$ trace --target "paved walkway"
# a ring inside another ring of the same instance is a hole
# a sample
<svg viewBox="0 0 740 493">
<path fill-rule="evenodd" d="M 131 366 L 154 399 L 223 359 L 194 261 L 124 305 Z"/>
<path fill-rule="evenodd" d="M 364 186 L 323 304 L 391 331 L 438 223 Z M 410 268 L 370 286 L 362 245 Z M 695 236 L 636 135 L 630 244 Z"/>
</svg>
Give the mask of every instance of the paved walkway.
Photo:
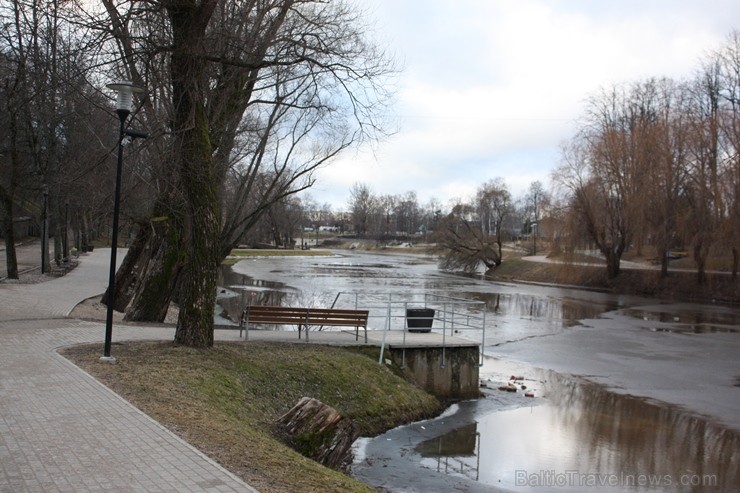
<svg viewBox="0 0 740 493">
<path fill-rule="evenodd" d="M 250 492 L 256 491 L 134 407 L 58 354 L 56 348 L 79 343 L 100 342 L 102 351 L 105 324 L 64 319 L 78 302 L 105 291 L 110 250 L 100 249 L 82 257 L 79 266 L 64 277 L 39 284 L 0 284 L 0 493 L 43 492 Z M 121 326 L 115 325 L 113 340 L 145 338 L 173 338 L 173 329 Z M 239 334 L 233 331 L 219 331 L 217 338 L 234 338 Z"/>
</svg>

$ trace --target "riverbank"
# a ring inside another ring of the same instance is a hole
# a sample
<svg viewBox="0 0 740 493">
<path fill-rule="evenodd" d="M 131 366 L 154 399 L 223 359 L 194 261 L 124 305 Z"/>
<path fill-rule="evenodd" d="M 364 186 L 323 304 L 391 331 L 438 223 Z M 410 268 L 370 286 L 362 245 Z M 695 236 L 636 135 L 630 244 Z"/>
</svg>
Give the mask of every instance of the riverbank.
<svg viewBox="0 0 740 493">
<path fill-rule="evenodd" d="M 629 294 L 681 301 L 704 302 L 740 303 L 740 282 L 733 280 L 728 273 L 708 273 L 706 285 L 697 285 L 696 273 L 687 271 L 670 271 L 667 277 L 661 277 L 658 269 L 623 268 L 616 279 L 609 280 L 606 275 L 606 268 L 601 265 L 572 264 L 560 262 L 531 261 L 519 256 L 510 256 L 505 258 L 503 264 L 485 275 L 488 279 L 501 281 L 557 284 L 581 288 L 601 290 L 617 294 Z"/>
<path fill-rule="evenodd" d="M 614 279 L 607 279 L 605 263 L 596 257 L 582 256 L 574 260 L 569 260 L 553 255 L 526 256 L 523 250 L 513 245 L 504 245 L 504 263 L 485 274 L 486 278 L 494 281 L 517 282 L 556 285 L 602 291 L 619 294 L 646 296 L 679 301 L 740 304 L 740 282 L 730 276 L 728 259 L 718 259 L 712 263 L 717 270 L 707 271 L 705 285 L 699 285 L 693 263 L 689 257 L 671 261 L 667 277 L 661 277 L 659 267 L 646 257 L 624 256 L 619 276 Z M 356 240 L 331 242 L 331 248 L 366 251 L 370 253 L 424 255 L 433 251 L 433 244 L 400 243 L 392 245 L 385 245 L 367 241 Z"/>
<path fill-rule="evenodd" d="M 302 344 L 258 343 L 218 343 L 208 351 L 173 346 L 171 342 L 126 342 L 115 345 L 117 365 L 99 365 L 99 346 L 80 346 L 67 349 L 64 354 L 117 393 L 263 493 L 324 492 L 370 492 L 375 490 L 351 477 L 326 468 L 302 456 L 285 445 L 272 434 L 272 425 L 304 395 L 317 398 L 353 420 L 361 436 L 372 436 L 401 424 L 428 418 L 441 410 L 441 404 L 433 397 L 410 384 L 374 359 L 355 350 Z"/>
</svg>

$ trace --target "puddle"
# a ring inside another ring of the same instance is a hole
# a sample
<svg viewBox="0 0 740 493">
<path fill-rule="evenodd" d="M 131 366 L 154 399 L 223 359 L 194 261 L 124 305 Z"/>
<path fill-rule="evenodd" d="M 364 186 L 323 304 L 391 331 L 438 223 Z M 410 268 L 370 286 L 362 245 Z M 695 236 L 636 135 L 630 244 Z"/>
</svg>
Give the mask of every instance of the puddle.
<svg viewBox="0 0 740 493">
<path fill-rule="evenodd" d="M 644 307 L 625 309 L 620 312 L 624 315 L 642 320 L 651 324 L 641 326 L 641 329 L 656 332 L 703 334 L 716 333 L 738 333 L 740 322 L 736 312 L 724 309 L 724 307 L 716 307 L 712 310 L 708 310 L 706 306 L 696 305 L 668 305 L 667 307 L 661 306 Z"/>
<path fill-rule="evenodd" d="M 736 333 L 740 332 L 738 329 L 731 327 L 704 325 L 688 325 L 684 326 L 662 327 L 642 327 L 643 330 L 647 330 L 653 332 L 680 333 L 707 334 L 708 333 Z"/>
<path fill-rule="evenodd" d="M 648 321 L 654 321 L 664 323 L 676 323 L 692 325 L 714 325 L 719 326 L 726 325 L 728 326 L 740 324 L 740 319 L 735 311 L 722 309 L 725 307 L 716 307 L 712 310 L 708 310 L 706 306 L 678 305 L 668 305 L 665 307 L 647 307 L 631 308 L 622 310 L 623 314 Z"/>
</svg>

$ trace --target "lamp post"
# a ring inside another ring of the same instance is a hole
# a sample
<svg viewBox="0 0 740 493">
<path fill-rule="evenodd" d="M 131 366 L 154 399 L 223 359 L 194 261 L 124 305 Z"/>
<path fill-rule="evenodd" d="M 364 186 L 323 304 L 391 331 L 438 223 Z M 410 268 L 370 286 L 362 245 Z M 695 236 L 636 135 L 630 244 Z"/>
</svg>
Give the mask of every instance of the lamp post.
<svg viewBox="0 0 740 493">
<path fill-rule="evenodd" d="M 43 211 L 41 251 L 41 271 L 43 275 L 49 272 L 48 245 L 48 230 L 49 226 L 48 215 L 48 196 L 49 194 L 48 189 L 45 184 L 43 192 Z"/>
<path fill-rule="evenodd" d="M 108 290 L 107 308 L 104 353 L 100 360 L 109 363 L 115 363 L 115 358 L 110 356 L 111 348 L 113 313 L 115 302 L 115 280 L 118 230 L 120 202 L 121 176 L 122 172 L 124 139 L 126 134 L 125 122 L 131 111 L 133 93 L 143 92 L 143 89 L 136 87 L 129 81 L 121 81 L 116 83 L 108 84 L 108 88 L 117 91 L 116 112 L 120 121 L 120 125 L 117 166 L 114 202 L 114 210 L 111 240 L 111 249 Z"/>
</svg>

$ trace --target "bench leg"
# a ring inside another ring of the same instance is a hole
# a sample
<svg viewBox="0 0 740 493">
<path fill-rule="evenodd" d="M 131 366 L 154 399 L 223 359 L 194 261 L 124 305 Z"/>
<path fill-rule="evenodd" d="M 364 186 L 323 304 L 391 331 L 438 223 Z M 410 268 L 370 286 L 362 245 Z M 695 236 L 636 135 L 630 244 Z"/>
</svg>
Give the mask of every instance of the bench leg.
<svg viewBox="0 0 740 493">
<path fill-rule="evenodd" d="M 364 341 L 367 345 L 368 340 L 367 333 L 367 326 L 363 326 L 364 332 Z M 360 340 L 359 339 L 359 326 L 356 326 L 356 341 Z"/>
<path fill-rule="evenodd" d="M 306 342 L 309 342 L 309 334 L 308 325 L 300 324 L 298 324 L 299 340 L 301 339 L 301 331 L 305 329 Z"/>
<path fill-rule="evenodd" d="M 242 333 L 243 330 L 245 334 L 245 340 L 249 339 L 248 334 L 249 336 L 249 317 L 247 313 L 246 316 L 244 314 L 240 320 L 239 329 L 240 331 L 239 336 L 241 339 Z"/>
</svg>

